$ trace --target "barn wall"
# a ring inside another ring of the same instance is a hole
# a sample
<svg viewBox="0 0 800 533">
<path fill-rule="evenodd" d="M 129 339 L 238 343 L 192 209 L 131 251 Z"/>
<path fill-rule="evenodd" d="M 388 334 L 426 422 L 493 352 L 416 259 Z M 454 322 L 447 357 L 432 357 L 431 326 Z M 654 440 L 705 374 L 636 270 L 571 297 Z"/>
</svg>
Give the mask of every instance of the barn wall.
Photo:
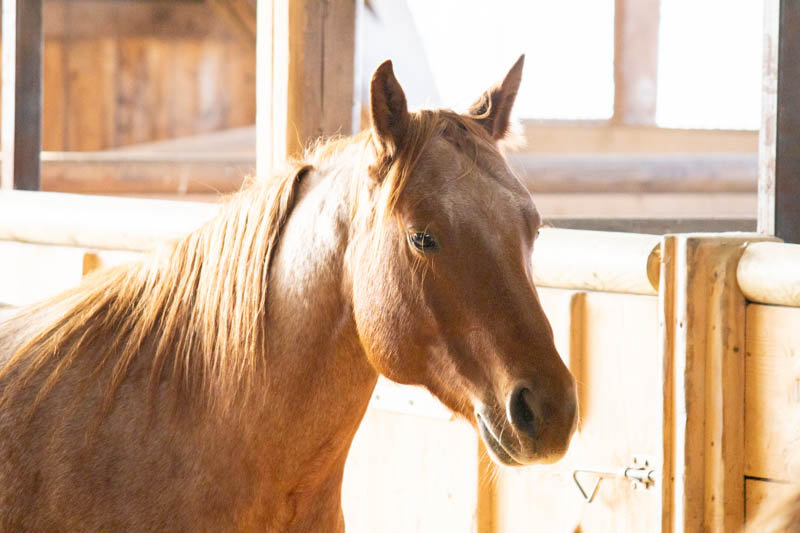
<svg viewBox="0 0 800 533">
<path fill-rule="evenodd" d="M 54 151 L 79 151 L 102 150 L 134 144 L 215 131 L 253 124 L 255 119 L 255 43 L 227 24 L 208 2 L 176 1 L 152 1 L 47 0 L 44 6 L 44 26 L 43 149 Z"/>
</svg>

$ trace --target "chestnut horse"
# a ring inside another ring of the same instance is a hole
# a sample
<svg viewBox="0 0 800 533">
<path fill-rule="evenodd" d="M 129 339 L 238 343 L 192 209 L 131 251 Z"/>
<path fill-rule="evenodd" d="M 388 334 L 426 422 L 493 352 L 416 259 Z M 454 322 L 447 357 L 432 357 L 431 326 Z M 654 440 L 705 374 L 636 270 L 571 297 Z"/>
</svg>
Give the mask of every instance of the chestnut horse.
<svg viewBox="0 0 800 533">
<path fill-rule="evenodd" d="M 3 531 L 341 531 L 344 527 L 340 498 L 345 459 L 380 373 L 399 383 L 423 385 L 457 414 L 473 422 L 496 461 L 509 466 L 554 461 L 564 455 L 577 423 L 575 382 L 556 351 L 551 330 L 532 284 L 530 258 L 540 219 L 528 192 L 511 172 L 500 150 L 524 64 L 521 57 L 502 82 L 485 93 L 464 116 L 447 110 L 411 112 L 389 61 L 378 67 L 371 82 L 371 129 L 355 137 L 318 145 L 283 178 L 272 184 L 251 183 L 225 205 L 215 219 L 145 260 L 88 276 L 79 287 L 17 314 L 0 326 L 0 522 Z"/>
</svg>

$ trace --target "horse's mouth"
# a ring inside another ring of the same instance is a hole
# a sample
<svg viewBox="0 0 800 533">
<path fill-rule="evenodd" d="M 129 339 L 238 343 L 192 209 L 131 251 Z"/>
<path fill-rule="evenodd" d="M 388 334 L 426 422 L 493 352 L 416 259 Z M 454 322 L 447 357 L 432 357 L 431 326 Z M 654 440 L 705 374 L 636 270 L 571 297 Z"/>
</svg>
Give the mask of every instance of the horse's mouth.
<svg viewBox="0 0 800 533">
<path fill-rule="evenodd" d="M 501 463 L 508 466 L 523 466 L 524 464 L 513 457 L 511 453 L 492 432 L 480 414 L 476 414 L 477 424 L 480 435 L 487 447 L 497 459 Z"/>
</svg>

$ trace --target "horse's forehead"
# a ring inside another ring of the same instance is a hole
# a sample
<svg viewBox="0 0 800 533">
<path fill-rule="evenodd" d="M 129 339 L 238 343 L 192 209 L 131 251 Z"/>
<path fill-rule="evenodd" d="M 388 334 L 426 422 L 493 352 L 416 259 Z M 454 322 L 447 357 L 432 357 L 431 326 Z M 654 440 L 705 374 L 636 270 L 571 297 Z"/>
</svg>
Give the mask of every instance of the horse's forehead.
<svg viewBox="0 0 800 533">
<path fill-rule="evenodd" d="M 503 156 L 483 147 L 469 153 L 463 152 L 450 143 L 442 139 L 436 139 L 430 145 L 419 162 L 416 182 L 414 188 L 417 197 L 437 204 L 450 217 L 456 217 L 461 213 L 471 213 L 476 207 L 497 212 L 512 210 L 521 211 L 526 218 L 538 219 L 539 215 L 527 190 L 509 169 Z"/>
</svg>

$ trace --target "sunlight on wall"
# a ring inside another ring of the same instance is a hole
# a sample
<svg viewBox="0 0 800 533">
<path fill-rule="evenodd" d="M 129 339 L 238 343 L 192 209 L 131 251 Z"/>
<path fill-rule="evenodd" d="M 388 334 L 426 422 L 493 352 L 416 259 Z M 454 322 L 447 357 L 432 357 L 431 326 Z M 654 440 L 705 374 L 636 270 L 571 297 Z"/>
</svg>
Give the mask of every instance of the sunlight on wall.
<svg viewBox="0 0 800 533">
<path fill-rule="evenodd" d="M 533 0 L 522 2 L 515 0 L 497 0 L 490 2 L 479 0 L 408 0 L 408 6 L 426 52 L 428 61 L 442 104 L 463 109 L 494 81 L 499 80 L 522 52 L 526 53 L 525 76 L 515 107 L 518 118 L 598 119 L 610 117 L 613 111 L 613 0 Z"/>
<path fill-rule="evenodd" d="M 658 76 L 657 125 L 665 127 L 759 129 L 760 123 L 763 3 L 755 0 L 661 0 L 661 16 Z"/>
</svg>

